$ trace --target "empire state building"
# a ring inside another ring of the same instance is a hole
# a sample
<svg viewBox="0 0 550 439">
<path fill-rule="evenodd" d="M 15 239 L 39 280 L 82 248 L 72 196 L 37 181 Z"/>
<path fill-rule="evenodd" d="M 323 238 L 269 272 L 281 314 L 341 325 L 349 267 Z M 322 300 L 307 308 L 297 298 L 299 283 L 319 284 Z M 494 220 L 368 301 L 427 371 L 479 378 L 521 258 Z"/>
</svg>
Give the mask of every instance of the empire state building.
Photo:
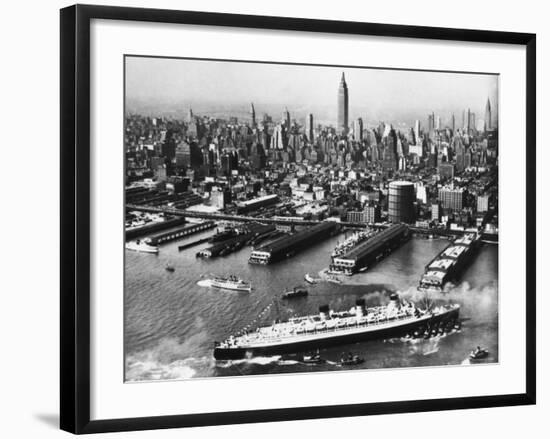
<svg viewBox="0 0 550 439">
<path fill-rule="evenodd" d="M 337 132 L 344 135 L 348 133 L 348 108 L 349 106 L 348 89 L 345 79 L 344 73 L 342 73 L 341 81 L 339 85 L 338 92 L 337 105 Z"/>
</svg>

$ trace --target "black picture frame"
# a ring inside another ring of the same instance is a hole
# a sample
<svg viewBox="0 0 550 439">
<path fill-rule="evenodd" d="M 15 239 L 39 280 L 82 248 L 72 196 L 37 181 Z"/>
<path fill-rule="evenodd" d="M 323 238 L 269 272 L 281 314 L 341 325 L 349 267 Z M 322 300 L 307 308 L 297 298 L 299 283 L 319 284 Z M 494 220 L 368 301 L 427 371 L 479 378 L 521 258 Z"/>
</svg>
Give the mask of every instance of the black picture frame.
<svg viewBox="0 0 550 439">
<path fill-rule="evenodd" d="M 75 434 L 275 421 L 445 410 L 534 404 L 536 400 L 536 303 L 536 57 L 536 34 L 350 22 L 168 10 L 81 5 L 75 5 L 60 10 L 60 103 L 61 230 L 60 353 L 60 427 Z M 361 35 L 520 45 L 526 47 L 526 161 L 527 165 L 526 220 L 526 323 L 526 393 L 504 395 L 310 407 L 117 419 L 90 420 L 90 142 L 90 23 L 91 19 L 119 20 L 200 25 Z"/>
</svg>

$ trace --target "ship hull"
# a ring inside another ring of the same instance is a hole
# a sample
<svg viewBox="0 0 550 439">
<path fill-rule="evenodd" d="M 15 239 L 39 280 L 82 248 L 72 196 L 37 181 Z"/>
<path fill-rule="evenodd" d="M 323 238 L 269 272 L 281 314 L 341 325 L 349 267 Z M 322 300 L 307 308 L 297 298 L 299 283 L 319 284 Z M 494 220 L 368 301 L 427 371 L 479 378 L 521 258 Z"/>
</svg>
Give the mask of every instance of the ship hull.
<svg viewBox="0 0 550 439">
<path fill-rule="evenodd" d="M 383 339 L 401 336 L 411 332 L 420 327 L 428 325 L 432 326 L 458 318 L 460 309 L 456 308 L 428 318 L 421 318 L 395 326 L 375 328 L 371 327 L 366 327 L 364 331 L 358 332 L 341 333 L 335 332 L 327 332 L 325 337 L 318 337 L 309 339 L 305 336 L 299 340 L 276 344 L 256 346 L 230 347 L 215 347 L 214 352 L 214 358 L 217 360 L 229 360 L 240 359 L 258 356 L 265 356 L 285 354 L 307 351 L 322 348 L 355 343 L 366 341 Z"/>
</svg>

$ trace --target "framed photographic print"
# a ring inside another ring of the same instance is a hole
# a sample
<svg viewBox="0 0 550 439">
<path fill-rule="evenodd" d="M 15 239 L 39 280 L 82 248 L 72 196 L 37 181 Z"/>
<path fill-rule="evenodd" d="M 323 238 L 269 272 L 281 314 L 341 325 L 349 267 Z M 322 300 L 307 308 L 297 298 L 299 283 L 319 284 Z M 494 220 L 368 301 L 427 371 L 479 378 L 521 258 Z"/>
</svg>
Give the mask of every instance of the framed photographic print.
<svg viewBox="0 0 550 439">
<path fill-rule="evenodd" d="M 535 404 L 535 35 L 531 34 L 195 12 L 77 5 L 61 10 L 61 428 L 76 433 L 83 433 L 531 404 Z"/>
</svg>

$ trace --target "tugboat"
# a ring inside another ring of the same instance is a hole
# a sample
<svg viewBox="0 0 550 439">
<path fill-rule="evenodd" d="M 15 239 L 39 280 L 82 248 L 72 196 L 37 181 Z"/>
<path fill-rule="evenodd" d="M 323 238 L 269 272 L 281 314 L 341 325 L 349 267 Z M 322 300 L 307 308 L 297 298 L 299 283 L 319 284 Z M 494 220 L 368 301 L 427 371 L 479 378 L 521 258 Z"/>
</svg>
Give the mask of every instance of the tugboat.
<svg viewBox="0 0 550 439">
<path fill-rule="evenodd" d="M 286 291 L 281 295 L 281 299 L 285 299 L 285 300 L 297 298 L 302 297 L 304 297 L 308 295 L 308 290 L 304 289 L 305 288 L 294 287 L 292 290 Z"/>
<path fill-rule="evenodd" d="M 475 350 L 471 351 L 470 355 L 470 359 L 475 360 L 482 359 L 488 357 L 489 353 L 490 352 L 486 349 L 478 346 Z"/>
<path fill-rule="evenodd" d="M 340 365 L 343 366 L 351 366 L 360 364 L 364 363 L 364 359 L 360 357 L 357 355 L 353 355 L 352 353 L 348 353 L 347 357 L 343 355 L 340 361 Z"/>
<path fill-rule="evenodd" d="M 315 352 L 317 353 L 312 353 L 304 355 L 302 361 L 303 363 L 310 364 L 320 364 L 325 362 L 325 360 L 320 357 L 319 351 Z"/>
<path fill-rule="evenodd" d="M 327 346 L 342 345 L 371 340 L 398 337 L 421 328 L 430 328 L 426 335 L 429 339 L 431 329 L 442 322 L 455 321 L 459 317 L 460 306 L 456 304 L 433 306 L 428 309 L 421 309 L 409 301 L 400 301 L 397 294 L 392 294 L 388 305 L 367 308 L 364 299 L 357 299 L 355 307 L 345 311 L 332 311 L 327 304 L 320 306 L 318 314 L 293 317 L 285 321 L 277 320 L 274 324 L 230 336 L 223 341 L 214 343 L 214 359 L 221 360 L 246 358 L 250 356 L 260 356 L 302 352 Z"/>
<path fill-rule="evenodd" d="M 165 267 L 165 270 L 169 272 L 173 272 L 175 271 L 175 267 L 169 264 L 168 263 Z"/>
</svg>

